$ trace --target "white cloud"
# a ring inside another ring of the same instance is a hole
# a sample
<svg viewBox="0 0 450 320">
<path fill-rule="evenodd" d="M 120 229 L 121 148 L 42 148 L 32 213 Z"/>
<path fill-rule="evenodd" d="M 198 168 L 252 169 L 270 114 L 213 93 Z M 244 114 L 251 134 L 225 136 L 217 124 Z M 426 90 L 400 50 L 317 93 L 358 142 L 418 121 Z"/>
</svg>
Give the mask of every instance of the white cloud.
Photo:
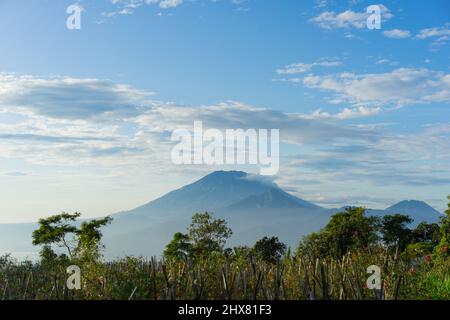
<svg viewBox="0 0 450 320">
<path fill-rule="evenodd" d="M 420 30 L 420 31 L 416 36 L 416 38 L 421 39 L 434 38 L 439 37 L 445 37 L 447 38 L 447 40 L 450 35 L 450 28 L 447 26 L 443 27 L 436 27 L 424 29 Z"/>
<path fill-rule="evenodd" d="M 149 132 L 169 132 L 175 128 L 186 129 L 191 129 L 193 124 L 194 119 L 203 121 L 205 127 L 216 128 L 221 130 L 229 128 L 240 128 L 244 129 L 255 128 L 280 129 L 280 137 L 283 142 L 295 144 L 324 143 L 342 139 L 370 140 L 375 138 L 371 131 L 363 130 L 357 130 L 325 122 L 299 114 L 289 113 L 285 113 L 273 110 L 260 108 L 236 102 L 231 101 L 210 106 L 192 107 L 180 106 L 168 104 L 162 104 L 146 112 L 137 118 L 137 122 Z"/>
<path fill-rule="evenodd" d="M 439 45 L 443 44 L 450 40 L 450 23 L 448 24 L 447 24 L 443 27 L 436 27 L 423 29 L 416 35 L 416 39 L 422 40 L 427 39 L 433 39 L 433 43 L 432 44 L 436 46 Z"/>
<path fill-rule="evenodd" d="M 103 12 L 102 15 L 106 17 L 110 17 L 114 16 L 118 14 L 126 15 L 133 14 L 135 10 L 145 4 L 150 6 L 155 5 L 162 9 L 170 9 L 179 7 L 185 3 L 185 0 L 110 0 L 111 4 L 115 5 L 115 10 Z M 230 0 L 232 4 L 241 5 L 249 0 Z M 217 0 L 210 0 L 210 2 L 217 2 Z M 190 0 L 191 2 L 195 2 L 197 0 Z"/>
<path fill-rule="evenodd" d="M 221 129 L 254 128 L 281 129 L 281 140 L 286 143 L 299 145 L 304 144 L 325 144 L 340 140 L 371 141 L 376 138 L 372 130 L 347 127 L 324 121 L 325 117 L 321 119 L 256 107 L 232 101 L 208 106 L 181 106 L 154 100 L 148 100 L 149 92 L 99 79 L 57 78 L 41 78 L 33 76 L 2 74 L 0 78 L 0 113 L 8 115 L 19 115 L 18 121 L 0 121 L 0 155 L 5 158 L 18 158 L 30 163 L 42 165 L 75 166 L 100 166 L 106 168 L 147 165 L 151 168 L 165 166 L 169 170 L 171 140 L 170 135 L 173 130 L 183 128 L 192 129 L 194 120 L 202 120 L 205 127 Z"/>
<path fill-rule="evenodd" d="M 163 9 L 174 8 L 180 6 L 182 3 L 183 5 L 183 0 L 163 0 L 159 2 L 159 7 Z"/>
<path fill-rule="evenodd" d="M 309 115 L 305 115 L 304 117 L 310 119 L 336 120 L 344 120 L 371 116 L 376 115 L 382 112 L 382 108 L 378 107 L 372 107 L 358 106 L 360 107 L 348 108 L 344 108 L 339 112 L 335 114 L 331 114 L 328 112 L 323 111 L 319 109 Z"/>
<path fill-rule="evenodd" d="M 112 17 L 118 15 L 130 15 L 134 13 L 136 9 L 140 7 L 145 4 L 148 5 L 158 5 L 159 8 L 164 9 L 168 9 L 175 8 L 183 4 L 183 0 L 110 0 L 111 4 L 115 6 L 114 10 L 102 12 L 102 16 L 107 17 Z"/>
<path fill-rule="evenodd" d="M 302 81 L 305 86 L 335 92 L 337 101 L 346 101 L 358 104 L 362 103 L 367 104 L 386 105 L 393 104 L 397 106 L 420 103 L 441 102 L 450 102 L 450 75 L 443 72 L 432 71 L 424 68 L 419 69 L 400 68 L 387 73 L 371 74 L 364 74 L 342 73 L 337 75 L 325 76 L 310 75 L 303 78 Z"/>
<path fill-rule="evenodd" d="M 390 65 L 392 66 L 400 64 L 396 61 L 391 61 L 393 60 L 382 58 L 384 59 L 380 59 L 375 62 L 375 64 L 380 65 Z"/>
<path fill-rule="evenodd" d="M 402 39 L 411 37 L 411 32 L 407 30 L 393 29 L 391 30 L 387 30 L 383 32 L 384 35 L 389 38 L 398 39 Z"/>
<path fill-rule="evenodd" d="M 333 67 L 342 65 L 342 62 L 336 59 L 332 59 L 324 58 L 312 63 L 297 63 L 286 65 L 285 67 L 277 69 L 277 73 L 281 75 L 290 75 L 295 74 L 304 73 L 311 70 L 314 67 Z"/>
<path fill-rule="evenodd" d="M 345 28 L 346 29 L 352 28 L 361 29 L 366 28 L 367 24 L 367 19 L 370 15 L 365 12 L 355 12 L 351 10 L 347 10 L 340 13 L 336 13 L 332 11 L 327 11 L 320 14 L 320 15 L 310 19 L 311 22 L 317 25 L 321 28 L 330 30 L 333 29 Z M 385 21 L 391 19 L 393 15 L 385 5 L 380 5 L 382 17 Z"/>
<path fill-rule="evenodd" d="M 150 102 L 149 97 L 154 93 L 132 88 L 126 85 L 113 83 L 108 80 L 71 78 L 67 77 L 45 78 L 0 73 L 0 107 L 7 108 L 24 109 L 39 115 L 47 116 L 52 118 L 77 119 L 97 118 L 103 116 L 119 119 L 119 118 L 135 116 L 143 109 L 147 108 Z"/>
<path fill-rule="evenodd" d="M 316 7 L 319 8 L 323 8 L 327 6 L 328 5 L 327 0 L 318 0 L 314 1 L 316 2 Z"/>
</svg>

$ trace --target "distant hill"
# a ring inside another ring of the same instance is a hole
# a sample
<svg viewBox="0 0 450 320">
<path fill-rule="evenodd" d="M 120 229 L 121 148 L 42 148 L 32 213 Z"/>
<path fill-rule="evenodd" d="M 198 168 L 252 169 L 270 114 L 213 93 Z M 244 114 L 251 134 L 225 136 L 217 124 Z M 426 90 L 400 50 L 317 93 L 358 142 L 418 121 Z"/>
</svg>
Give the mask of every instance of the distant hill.
<svg viewBox="0 0 450 320">
<path fill-rule="evenodd" d="M 412 225 L 415 226 L 424 221 L 431 223 L 432 222 L 438 222 L 441 213 L 436 210 L 425 202 L 421 201 L 413 200 L 406 200 L 395 204 L 383 210 L 368 210 L 368 214 L 383 216 L 383 215 L 396 214 L 401 214 L 410 216 L 414 220 Z"/>
<path fill-rule="evenodd" d="M 111 258 L 128 254 L 148 256 L 153 255 L 159 256 L 175 232 L 185 232 L 193 213 L 207 211 L 212 212 L 218 217 L 226 219 L 233 230 L 233 236 L 228 245 L 252 244 L 261 237 L 275 235 L 294 248 L 302 236 L 322 228 L 328 221 L 331 215 L 344 209 L 327 209 L 289 194 L 274 184 L 257 175 L 252 175 L 239 171 L 216 171 L 193 183 L 168 193 L 161 197 L 129 211 L 113 214 L 113 223 L 104 229 L 104 240 L 106 247 L 106 257 Z M 36 253 L 36 248 L 31 247 L 31 233 L 37 224 L 15 224 L 11 225 L 0 225 L 0 252 L 22 252 L 21 256 Z M 422 221 L 435 222 L 438 218 L 440 213 L 422 201 L 403 201 L 384 210 L 367 210 L 370 215 L 383 215 L 396 213 L 407 214 L 414 219 L 416 224 Z"/>
<path fill-rule="evenodd" d="M 435 217 L 441 214 L 436 210 L 426 203 L 422 201 L 410 200 L 406 200 L 398 203 L 384 210 L 387 213 L 400 213 L 404 212 L 406 214 L 427 220 L 431 217 Z"/>
</svg>

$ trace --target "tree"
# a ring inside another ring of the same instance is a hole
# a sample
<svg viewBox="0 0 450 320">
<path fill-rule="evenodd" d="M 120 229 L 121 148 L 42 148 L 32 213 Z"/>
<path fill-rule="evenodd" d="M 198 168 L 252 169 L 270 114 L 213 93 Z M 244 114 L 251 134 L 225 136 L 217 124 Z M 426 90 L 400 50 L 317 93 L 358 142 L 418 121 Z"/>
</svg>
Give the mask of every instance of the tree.
<svg viewBox="0 0 450 320">
<path fill-rule="evenodd" d="M 330 221 L 325 228 L 325 231 L 328 235 L 333 255 L 340 257 L 352 249 L 365 248 L 374 243 L 377 239 L 375 231 L 378 226 L 378 219 L 375 217 L 365 217 L 365 209 L 360 207 L 355 207 L 353 208 L 347 208 L 345 212 L 338 213 L 332 216 Z"/>
<path fill-rule="evenodd" d="M 275 264 L 279 261 L 286 251 L 286 245 L 280 241 L 279 241 L 278 237 L 274 237 L 268 238 L 267 236 L 256 242 L 253 248 L 256 256 L 266 262 Z"/>
<path fill-rule="evenodd" d="M 226 221 L 222 219 L 215 219 L 211 213 L 206 212 L 204 213 L 197 213 L 192 217 L 192 221 L 188 229 L 188 236 L 193 243 L 192 248 L 196 255 L 203 255 L 215 252 L 222 252 L 227 239 L 232 235 L 232 230 L 227 225 Z"/>
<path fill-rule="evenodd" d="M 97 259 L 99 256 L 101 246 L 100 242 L 101 242 L 102 235 L 101 228 L 112 222 L 112 217 L 106 217 L 101 219 L 95 219 L 90 221 L 86 221 L 82 223 L 80 229 L 76 231 L 78 237 L 77 254 L 81 256 L 86 255 L 91 255 L 92 258 Z"/>
<path fill-rule="evenodd" d="M 449 202 L 448 204 L 448 208 L 445 212 L 446 215 L 440 218 L 440 227 L 441 239 L 438 245 L 437 247 L 436 245 L 435 251 L 436 255 L 440 256 L 441 257 L 448 257 L 450 254 L 450 199 L 450 195 L 448 198 Z"/>
<path fill-rule="evenodd" d="M 365 217 L 365 208 L 357 207 L 349 207 L 343 212 L 337 213 L 332 216 L 329 222 L 320 232 L 314 233 L 304 238 L 300 244 L 298 250 L 298 254 L 309 254 L 316 255 L 321 257 L 326 256 L 331 256 L 336 258 L 340 258 L 349 251 L 368 247 L 377 241 L 377 235 L 376 231 L 378 228 L 379 222 L 377 217 Z"/>
<path fill-rule="evenodd" d="M 394 215 L 387 215 L 382 217 L 381 222 L 381 231 L 383 242 L 391 249 L 397 248 L 401 251 L 403 251 L 411 240 L 412 231 L 406 226 L 414 221 L 409 216 L 398 214 Z"/>
<path fill-rule="evenodd" d="M 51 245 L 55 244 L 59 247 L 65 247 L 70 258 L 72 258 L 72 253 L 75 247 L 72 243 L 72 238 L 74 237 L 78 230 L 75 226 L 71 224 L 73 222 L 82 214 L 78 213 L 74 213 L 72 214 L 63 212 L 63 213 L 39 220 L 39 229 L 35 230 L 32 235 L 33 241 L 33 245 L 44 245 L 42 254 L 50 255 Z"/>
<path fill-rule="evenodd" d="M 314 257 L 321 257 L 330 256 L 331 249 L 330 246 L 331 238 L 330 234 L 323 230 L 319 232 L 314 232 L 306 236 L 301 240 L 297 249 L 297 256 L 302 256 L 306 255 Z"/>
<path fill-rule="evenodd" d="M 74 222 L 82 215 L 76 212 L 72 214 L 63 212 L 63 213 L 39 220 L 39 228 L 34 231 L 32 235 L 33 241 L 33 245 L 42 245 L 41 258 L 44 260 L 57 257 L 56 253 L 52 249 L 53 245 L 66 249 L 70 259 L 81 256 L 88 253 L 98 259 L 102 234 L 100 229 L 112 221 L 110 217 L 83 222 L 78 229 Z"/>
<path fill-rule="evenodd" d="M 245 261 L 253 256 L 254 256 L 254 249 L 247 246 L 234 246 L 232 250 L 232 255 L 234 259 L 243 260 Z"/>
<path fill-rule="evenodd" d="M 433 247 L 437 245 L 440 241 L 441 237 L 440 228 L 438 224 L 436 223 L 431 223 L 429 224 L 425 222 L 421 222 L 413 231 L 412 229 L 412 242 L 415 243 L 429 243 L 433 245 Z"/>
<path fill-rule="evenodd" d="M 174 234 L 172 241 L 166 246 L 164 253 L 164 258 L 169 259 L 180 260 L 185 259 L 191 255 L 192 251 L 192 244 L 190 243 L 190 239 L 188 235 L 179 232 Z"/>
</svg>

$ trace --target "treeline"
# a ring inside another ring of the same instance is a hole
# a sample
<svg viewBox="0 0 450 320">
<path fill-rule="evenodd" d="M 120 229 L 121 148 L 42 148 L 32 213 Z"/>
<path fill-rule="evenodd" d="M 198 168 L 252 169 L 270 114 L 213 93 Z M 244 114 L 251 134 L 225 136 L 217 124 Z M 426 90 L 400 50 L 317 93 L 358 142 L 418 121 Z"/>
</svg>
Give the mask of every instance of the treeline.
<svg viewBox="0 0 450 320">
<path fill-rule="evenodd" d="M 421 223 L 414 228 L 410 228 L 412 221 L 410 217 L 398 214 L 379 217 L 367 216 L 364 208 L 349 208 L 332 216 L 329 222 L 324 228 L 301 239 L 297 248 L 293 251 L 276 237 L 264 237 L 252 246 L 240 246 L 227 249 L 226 244 L 232 233 L 225 220 L 216 218 L 209 212 L 195 214 L 185 233 L 176 233 L 164 251 L 162 259 L 135 257 L 128 257 L 108 262 L 102 260 L 101 229 L 111 222 L 110 217 L 84 222 L 77 227 L 75 223 L 80 214 L 63 213 L 39 221 L 39 227 L 33 234 L 33 244 L 41 247 L 39 262 L 16 262 L 8 256 L 0 257 L 0 299 L 450 299 L 450 203 L 449 208 L 438 223 Z M 66 267 L 77 264 L 81 270 L 82 290 L 68 290 Z M 379 289 L 368 288 L 367 267 L 377 265 L 381 272 L 381 285 Z"/>
</svg>

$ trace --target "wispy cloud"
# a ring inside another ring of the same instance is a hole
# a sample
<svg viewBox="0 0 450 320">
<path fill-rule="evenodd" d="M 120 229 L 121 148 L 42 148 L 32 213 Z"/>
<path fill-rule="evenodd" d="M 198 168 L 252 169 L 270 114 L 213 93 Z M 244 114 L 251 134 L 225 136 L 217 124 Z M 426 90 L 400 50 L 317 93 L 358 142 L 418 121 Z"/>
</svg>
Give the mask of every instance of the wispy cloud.
<svg viewBox="0 0 450 320">
<path fill-rule="evenodd" d="M 446 42 L 450 40 L 450 24 L 446 24 L 445 26 L 441 27 L 435 27 L 423 29 L 416 35 L 416 39 L 422 40 L 426 39 L 430 39 L 430 38 L 434 40 L 433 43 L 435 45 L 439 45 Z"/>
<path fill-rule="evenodd" d="M 378 107 L 372 107 L 358 106 L 360 107 L 348 108 L 343 108 L 340 112 L 333 114 L 319 109 L 309 115 L 303 116 L 306 118 L 312 119 L 335 120 L 341 120 L 352 119 L 371 116 L 376 115 L 382 112 L 382 108 Z"/>
<path fill-rule="evenodd" d="M 42 78 L 31 76 L 24 76 L 12 74 L 0 74 L 0 105 L 6 108 L 11 108 L 28 110 L 36 114 L 53 118 L 74 119 L 84 119 L 102 116 L 113 118 L 120 118 L 134 116 L 140 113 L 140 110 L 148 105 L 149 98 L 154 93 L 132 88 L 126 85 L 112 83 L 111 81 L 95 79 L 61 78 Z"/>
<path fill-rule="evenodd" d="M 390 105 L 399 106 L 411 104 L 423 104 L 433 102 L 450 102 L 450 74 L 442 72 L 429 70 L 424 68 L 420 69 L 400 68 L 387 73 L 366 74 L 343 73 L 336 75 L 329 75 L 323 76 L 309 75 L 300 80 L 304 85 L 310 88 L 315 88 L 333 92 L 337 94 L 332 101 L 338 103 L 345 101 L 357 104 L 362 103 L 380 105 Z"/>
<path fill-rule="evenodd" d="M 287 65 L 285 67 L 277 69 L 276 72 L 281 75 L 289 75 L 303 73 L 310 71 L 313 67 L 334 67 L 342 65 L 341 61 L 337 59 L 323 58 L 324 59 L 319 59 L 318 61 L 311 63 L 306 63 L 300 62 Z"/>
<path fill-rule="evenodd" d="M 318 116 L 308 117 L 294 113 L 286 113 L 231 101 L 208 106 L 182 106 L 170 103 L 147 99 L 151 92 L 139 90 L 129 86 L 98 79 L 58 78 L 42 78 L 30 76 L 8 74 L 2 76 L 0 109 L 11 114 L 17 113 L 23 118 L 19 121 L 0 123 L 0 144 L 4 156 L 22 158 L 31 163 L 39 164 L 76 165 L 101 165 L 105 167 L 130 164 L 154 163 L 150 166 L 168 164 L 171 146 L 170 135 L 174 129 L 192 129 L 194 119 L 203 121 L 204 126 L 221 130 L 233 128 L 270 128 L 281 129 L 281 140 L 285 143 L 296 145 L 309 144 L 325 144 L 341 140 L 372 141 L 378 138 L 372 130 L 343 126 L 321 120 L 329 120 L 335 116 L 322 114 Z M 357 111 L 344 110 L 341 117 Z"/>
<path fill-rule="evenodd" d="M 183 0 L 109 0 L 114 7 L 113 10 L 103 12 L 102 15 L 105 17 L 112 17 L 118 15 L 130 15 L 134 13 L 137 9 L 144 5 L 156 5 L 162 9 L 168 9 L 175 8 L 183 4 Z"/>
<path fill-rule="evenodd" d="M 367 19 L 370 15 L 365 12 L 357 12 L 350 10 L 346 10 L 346 11 L 339 13 L 332 11 L 326 11 L 315 17 L 310 19 L 310 21 L 320 27 L 320 28 L 329 30 L 336 29 L 361 29 L 366 28 L 367 24 Z M 381 13 L 384 20 L 389 20 L 394 16 L 386 6 L 380 4 Z"/>
<path fill-rule="evenodd" d="M 407 30 L 395 29 L 391 29 L 393 30 L 387 30 L 383 32 L 384 35 L 389 38 L 397 39 L 401 39 L 410 38 L 411 36 L 411 32 Z"/>
<path fill-rule="evenodd" d="M 180 7 L 186 3 L 190 3 L 191 4 L 200 1 L 206 1 L 204 0 L 142 0 L 108 0 L 114 7 L 113 9 L 106 11 L 102 12 L 102 16 L 107 18 L 112 17 L 118 15 L 130 15 L 134 13 L 137 9 L 144 6 L 144 5 L 153 6 L 163 10 L 172 9 Z M 233 4 L 237 6 L 239 10 L 245 11 L 249 8 L 244 6 L 249 0 L 228 0 Z M 208 2 L 213 3 L 217 2 L 217 0 L 205 0 Z M 162 15 L 160 12 L 158 15 Z"/>
</svg>

